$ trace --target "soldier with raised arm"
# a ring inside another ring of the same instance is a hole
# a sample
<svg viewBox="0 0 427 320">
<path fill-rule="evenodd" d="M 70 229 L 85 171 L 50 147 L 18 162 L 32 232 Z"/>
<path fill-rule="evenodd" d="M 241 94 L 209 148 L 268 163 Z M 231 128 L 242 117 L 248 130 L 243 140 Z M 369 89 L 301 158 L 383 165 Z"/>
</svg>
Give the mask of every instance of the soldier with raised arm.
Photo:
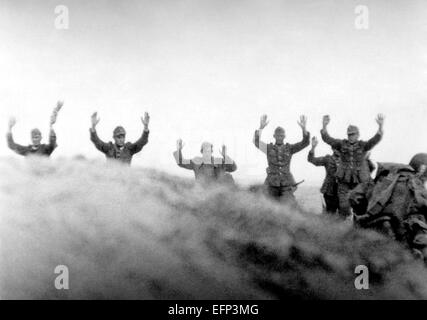
<svg viewBox="0 0 427 320">
<path fill-rule="evenodd" d="M 316 166 L 320 166 L 324 167 L 326 174 L 322 186 L 320 190 L 323 196 L 325 204 L 325 209 L 326 213 L 332 214 L 336 214 L 339 206 L 337 191 L 336 171 L 339 161 L 339 154 L 337 150 L 333 150 L 333 154 L 331 156 L 330 154 L 320 157 L 315 157 L 315 150 L 318 144 L 318 141 L 316 137 L 312 137 L 312 147 L 309 152 L 307 160 L 311 163 Z"/>
<path fill-rule="evenodd" d="M 56 139 L 56 135 L 53 126 L 56 122 L 58 113 L 63 105 L 63 101 L 58 101 L 56 106 L 53 111 L 50 119 L 50 123 L 49 144 L 41 144 L 42 136 L 41 131 L 36 128 L 31 130 L 31 136 L 32 144 L 26 146 L 20 145 L 15 142 L 13 138 L 12 130 L 16 123 L 16 119 L 12 117 L 9 121 L 7 136 L 8 147 L 15 152 L 20 155 L 26 156 L 31 155 L 45 156 L 49 157 L 54 150 L 57 146 Z"/>
<path fill-rule="evenodd" d="M 290 167 L 292 156 L 309 145 L 310 141 L 310 134 L 306 129 L 306 122 L 307 120 L 305 116 L 301 116 L 298 125 L 302 128 L 303 139 L 299 142 L 294 144 L 284 143 L 285 135 L 285 130 L 281 127 L 276 128 L 273 136 L 276 142 L 267 144 L 261 140 L 262 131 L 268 124 L 267 116 L 263 115 L 260 120 L 260 125 L 259 129 L 255 131 L 253 142 L 257 148 L 266 154 L 268 163 L 267 172 L 267 177 L 265 181 L 270 196 L 278 200 L 288 201 L 296 205 L 294 194 L 297 185 L 290 171 Z"/>
<path fill-rule="evenodd" d="M 191 159 L 185 159 L 182 154 L 182 150 L 184 145 L 182 140 L 180 138 L 177 142 L 177 149 L 173 154 L 176 161 L 179 167 L 193 171 L 195 175 L 196 180 L 204 183 L 221 182 L 231 183 L 232 177 L 228 173 L 233 172 L 237 169 L 236 163 L 227 154 L 226 148 L 225 144 L 220 151 L 222 158 L 217 158 L 213 157 L 213 145 L 207 141 L 203 143 L 200 151 L 203 157 L 195 157 Z"/>
<path fill-rule="evenodd" d="M 355 125 L 350 125 L 347 130 L 347 139 L 342 140 L 333 138 L 329 135 L 327 129 L 330 119 L 327 115 L 323 117 L 323 127 L 321 131 L 321 135 L 324 142 L 328 144 L 340 153 L 340 159 L 336 174 L 338 185 L 339 209 L 341 217 L 347 217 L 351 215 L 350 205 L 348 197 L 350 191 L 360 183 L 366 182 L 371 179 L 369 165 L 367 160 L 367 152 L 376 146 L 380 141 L 383 135 L 384 116 L 380 114 L 376 117 L 376 121 L 379 127 L 377 133 L 370 139 L 366 141 L 359 140 L 359 130 Z"/>
<path fill-rule="evenodd" d="M 91 118 L 92 126 L 90 129 L 90 139 L 98 150 L 105 154 L 107 159 L 112 159 L 130 165 L 132 160 L 133 155 L 141 151 L 148 141 L 149 131 L 148 127 L 150 118 L 148 113 L 146 111 L 143 118 L 141 116 L 141 121 L 144 127 L 141 137 L 135 143 L 126 142 L 126 131 L 122 126 L 118 126 L 114 129 L 113 134 L 114 143 L 110 141 L 107 143 L 102 141 L 98 136 L 96 131 L 96 127 L 100 120 L 95 111 Z"/>
</svg>

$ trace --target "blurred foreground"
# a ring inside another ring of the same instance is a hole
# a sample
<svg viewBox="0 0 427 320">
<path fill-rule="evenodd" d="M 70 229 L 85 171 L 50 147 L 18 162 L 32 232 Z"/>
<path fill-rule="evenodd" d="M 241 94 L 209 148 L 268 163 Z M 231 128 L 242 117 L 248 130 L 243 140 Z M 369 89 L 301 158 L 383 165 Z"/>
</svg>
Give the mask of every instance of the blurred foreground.
<svg viewBox="0 0 427 320">
<path fill-rule="evenodd" d="M 424 267 L 399 245 L 373 232 L 354 230 L 349 222 L 339 223 L 309 212 L 298 212 L 270 201 L 260 194 L 218 187 L 205 191 L 190 181 L 154 171 L 79 160 L 55 161 L 43 159 L 29 159 L 25 161 L 0 160 L 0 299 L 224 299 L 228 298 L 249 299 L 301 298 L 306 299 L 358 299 L 427 298 L 427 273 Z M 366 265 L 369 269 L 369 290 L 356 290 L 354 285 L 356 265 Z M 55 277 L 54 270 L 60 264 L 69 268 L 69 290 L 57 290 L 54 285 Z M 310 203 L 302 206 L 310 209 Z"/>
</svg>

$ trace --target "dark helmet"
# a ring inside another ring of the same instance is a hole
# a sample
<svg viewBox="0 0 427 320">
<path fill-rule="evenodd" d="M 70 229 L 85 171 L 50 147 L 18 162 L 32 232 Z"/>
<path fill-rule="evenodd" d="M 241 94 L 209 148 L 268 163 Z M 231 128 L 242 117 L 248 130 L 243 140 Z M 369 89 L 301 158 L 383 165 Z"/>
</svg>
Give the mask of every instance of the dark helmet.
<svg viewBox="0 0 427 320">
<path fill-rule="evenodd" d="M 114 130 L 113 133 L 113 137 L 116 137 L 122 135 L 126 135 L 126 133 L 125 129 L 121 126 L 117 126 Z"/>
<path fill-rule="evenodd" d="M 423 165 L 427 166 L 427 153 L 419 153 L 415 155 L 414 155 L 410 161 L 409 165 L 414 169 L 417 171 L 419 171 L 422 165 Z"/>
</svg>

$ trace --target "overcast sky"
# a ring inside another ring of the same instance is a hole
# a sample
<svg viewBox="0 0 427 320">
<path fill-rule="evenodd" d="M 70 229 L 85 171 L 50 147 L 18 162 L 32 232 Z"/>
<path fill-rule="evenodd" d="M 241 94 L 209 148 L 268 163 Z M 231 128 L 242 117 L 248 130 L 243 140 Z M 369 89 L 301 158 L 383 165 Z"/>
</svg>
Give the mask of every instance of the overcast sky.
<svg viewBox="0 0 427 320">
<path fill-rule="evenodd" d="M 176 166 L 172 155 L 177 137 L 185 141 L 184 154 L 188 158 L 199 155 L 200 144 L 204 141 L 214 142 L 216 155 L 222 142 L 228 146 L 230 156 L 236 160 L 239 170 L 233 175 L 240 183 L 261 182 L 265 179 L 266 157 L 252 145 L 253 132 L 259 126 L 259 118 L 264 112 L 271 120 L 263 135 L 263 141 L 270 142 L 275 126 L 285 127 L 289 143 L 299 141 L 302 135 L 296 121 L 301 113 L 307 115 L 309 132 L 318 136 L 323 113 L 331 116 L 330 132 L 332 136 L 343 138 L 350 123 L 360 126 L 362 139 L 367 139 L 376 132 L 375 115 L 380 112 L 386 115 L 384 140 L 373 150 L 372 160 L 408 162 L 413 153 L 427 151 L 427 133 L 425 129 L 427 110 L 427 2 L 422 0 L 328 0 L 268 0 L 197 0 L 47 1 L 0 0 L 0 132 L 6 132 L 8 116 L 15 115 L 18 121 L 14 131 L 15 140 L 23 145 L 30 142 L 30 128 L 39 127 L 47 139 L 49 116 L 58 99 L 66 101 L 55 126 L 59 145 L 52 158 L 82 154 L 89 158 L 104 157 L 89 141 L 90 114 L 97 110 L 102 120 L 97 127 L 102 140 L 110 140 L 114 126 L 122 125 L 128 130 L 128 140 L 136 140 L 142 132 L 140 117 L 147 110 L 151 116 L 149 144 L 133 159 L 133 166 L 155 167 L 175 174 L 192 177 L 192 173 Z M 308 147 L 293 158 L 292 167 L 296 180 L 306 179 L 306 184 L 317 184 L 323 177 L 324 171 L 306 162 Z M 69 10 L 69 30 L 59 30 L 54 27 L 56 5 L 65 5 Z M 355 28 L 355 7 L 364 4 L 369 8 L 369 27 L 366 31 Z M 11 155 L 4 138 L 0 143 L 0 156 Z M 329 149 L 322 141 L 318 148 L 318 155 L 329 153 Z"/>
</svg>

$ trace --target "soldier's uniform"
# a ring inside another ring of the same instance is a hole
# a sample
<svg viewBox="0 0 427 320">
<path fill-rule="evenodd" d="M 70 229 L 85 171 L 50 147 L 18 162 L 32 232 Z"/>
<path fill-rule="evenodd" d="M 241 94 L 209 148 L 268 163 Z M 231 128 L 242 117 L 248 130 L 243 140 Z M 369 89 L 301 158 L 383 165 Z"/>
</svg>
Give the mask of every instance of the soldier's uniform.
<svg viewBox="0 0 427 320">
<path fill-rule="evenodd" d="M 357 186 L 350 194 L 350 202 L 354 212 L 354 220 L 356 225 L 365 228 L 371 228 L 383 233 L 404 244 L 420 257 L 427 258 L 427 225 L 426 221 L 427 213 L 427 191 L 423 185 L 427 178 L 416 171 L 413 167 L 409 165 L 390 163 L 380 163 L 378 168 L 376 177 L 374 181 L 363 183 Z"/>
<path fill-rule="evenodd" d="M 230 157 L 226 156 L 226 158 L 217 158 L 211 157 L 211 162 L 205 163 L 202 157 L 196 157 L 190 160 L 183 159 L 182 152 L 176 151 L 173 154 L 179 167 L 193 171 L 197 181 L 204 183 L 220 182 L 221 183 L 234 183 L 232 176 L 229 173 L 237 170 L 237 165 Z"/>
<path fill-rule="evenodd" d="M 49 144 L 41 144 L 38 146 L 31 145 L 25 146 L 20 145 L 14 142 L 12 133 L 7 133 L 7 139 L 8 147 L 15 152 L 20 155 L 27 156 L 32 155 L 45 156 L 49 157 L 54 150 L 57 146 L 56 140 L 56 136 L 55 132 L 51 128 L 49 136 Z M 39 135 L 41 132 L 36 129 L 32 131 L 36 130 Z"/>
<path fill-rule="evenodd" d="M 310 137 L 310 133 L 308 132 L 304 135 L 302 141 L 292 144 L 287 143 L 280 145 L 271 143 L 266 145 L 265 150 L 260 145 L 260 135 L 259 130 L 256 130 L 254 136 L 254 142 L 255 146 L 267 155 L 268 166 L 266 170 L 267 176 L 265 183 L 268 189 L 269 195 L 276 199 L 287 201 L 294 204 L 296 203 L 294 195 L 296 188 L 296 183 L 293 176 L 290 171 L 290 167 L 292 156 L 309 145 Z"/>
<path fill-rule="evenodd" d="M 326 174 L 325 178 L 321 187 L 320 191 L 323 195 L 326 207 L 326 212 L 332 214 L 336 214 L 339 207 L 339 202 L 337 192 L 337 188 L 338 186 L 336 178 L 336 172 L 339 160 L 338 154 L 328 155 L 321 157 L 315 157 L 313 150 L 310 150 L 307 160 L 316 166 L 322 166 L 325 168 Z"/>
<path fill-rule="evenodd" d="M 348 196 L 349 192 L 360 183 L 367 182 L 371 179 L 368 161 L 366 161 L 366 153 L 379 143 L 382 137 L 380 133 L 375 134 L 372 138 L 366 141 L 359 140 L 353 143 L 346 139 L 341 140 L 330 137 L 326 131 L 322 130 L 321 131 L 322 140 L 340 153 L 340 159 L 336 174 L 338 185 L 337 189 L 339 201 L 339 211 L 341 216 L 346 217 L 351 215 L 350 206 Z M 358 128 L 354 126 L 349 126 L 347 134 L 358 133 Z"/>
<path fill-rule="evenodd" d="M 143 147 L 148 143 L 149 130 L 143 132 L 142 136 L 134 143 L 126 142 L 123 147 L 119 147 L 111 141 L 107 143 L 102 141 L 98 136 L 96 130 L 90 129 L 90 138 L 93 143 L 98 150 L 104 153 L 107 159 L 113 159 L 129 165 L 130 165 L 133 155 L 141 151 Z M 125 134 L 125 130 L 121 127 L 117 127 L 114 131 L 114 135 Z"/>
</svg>

